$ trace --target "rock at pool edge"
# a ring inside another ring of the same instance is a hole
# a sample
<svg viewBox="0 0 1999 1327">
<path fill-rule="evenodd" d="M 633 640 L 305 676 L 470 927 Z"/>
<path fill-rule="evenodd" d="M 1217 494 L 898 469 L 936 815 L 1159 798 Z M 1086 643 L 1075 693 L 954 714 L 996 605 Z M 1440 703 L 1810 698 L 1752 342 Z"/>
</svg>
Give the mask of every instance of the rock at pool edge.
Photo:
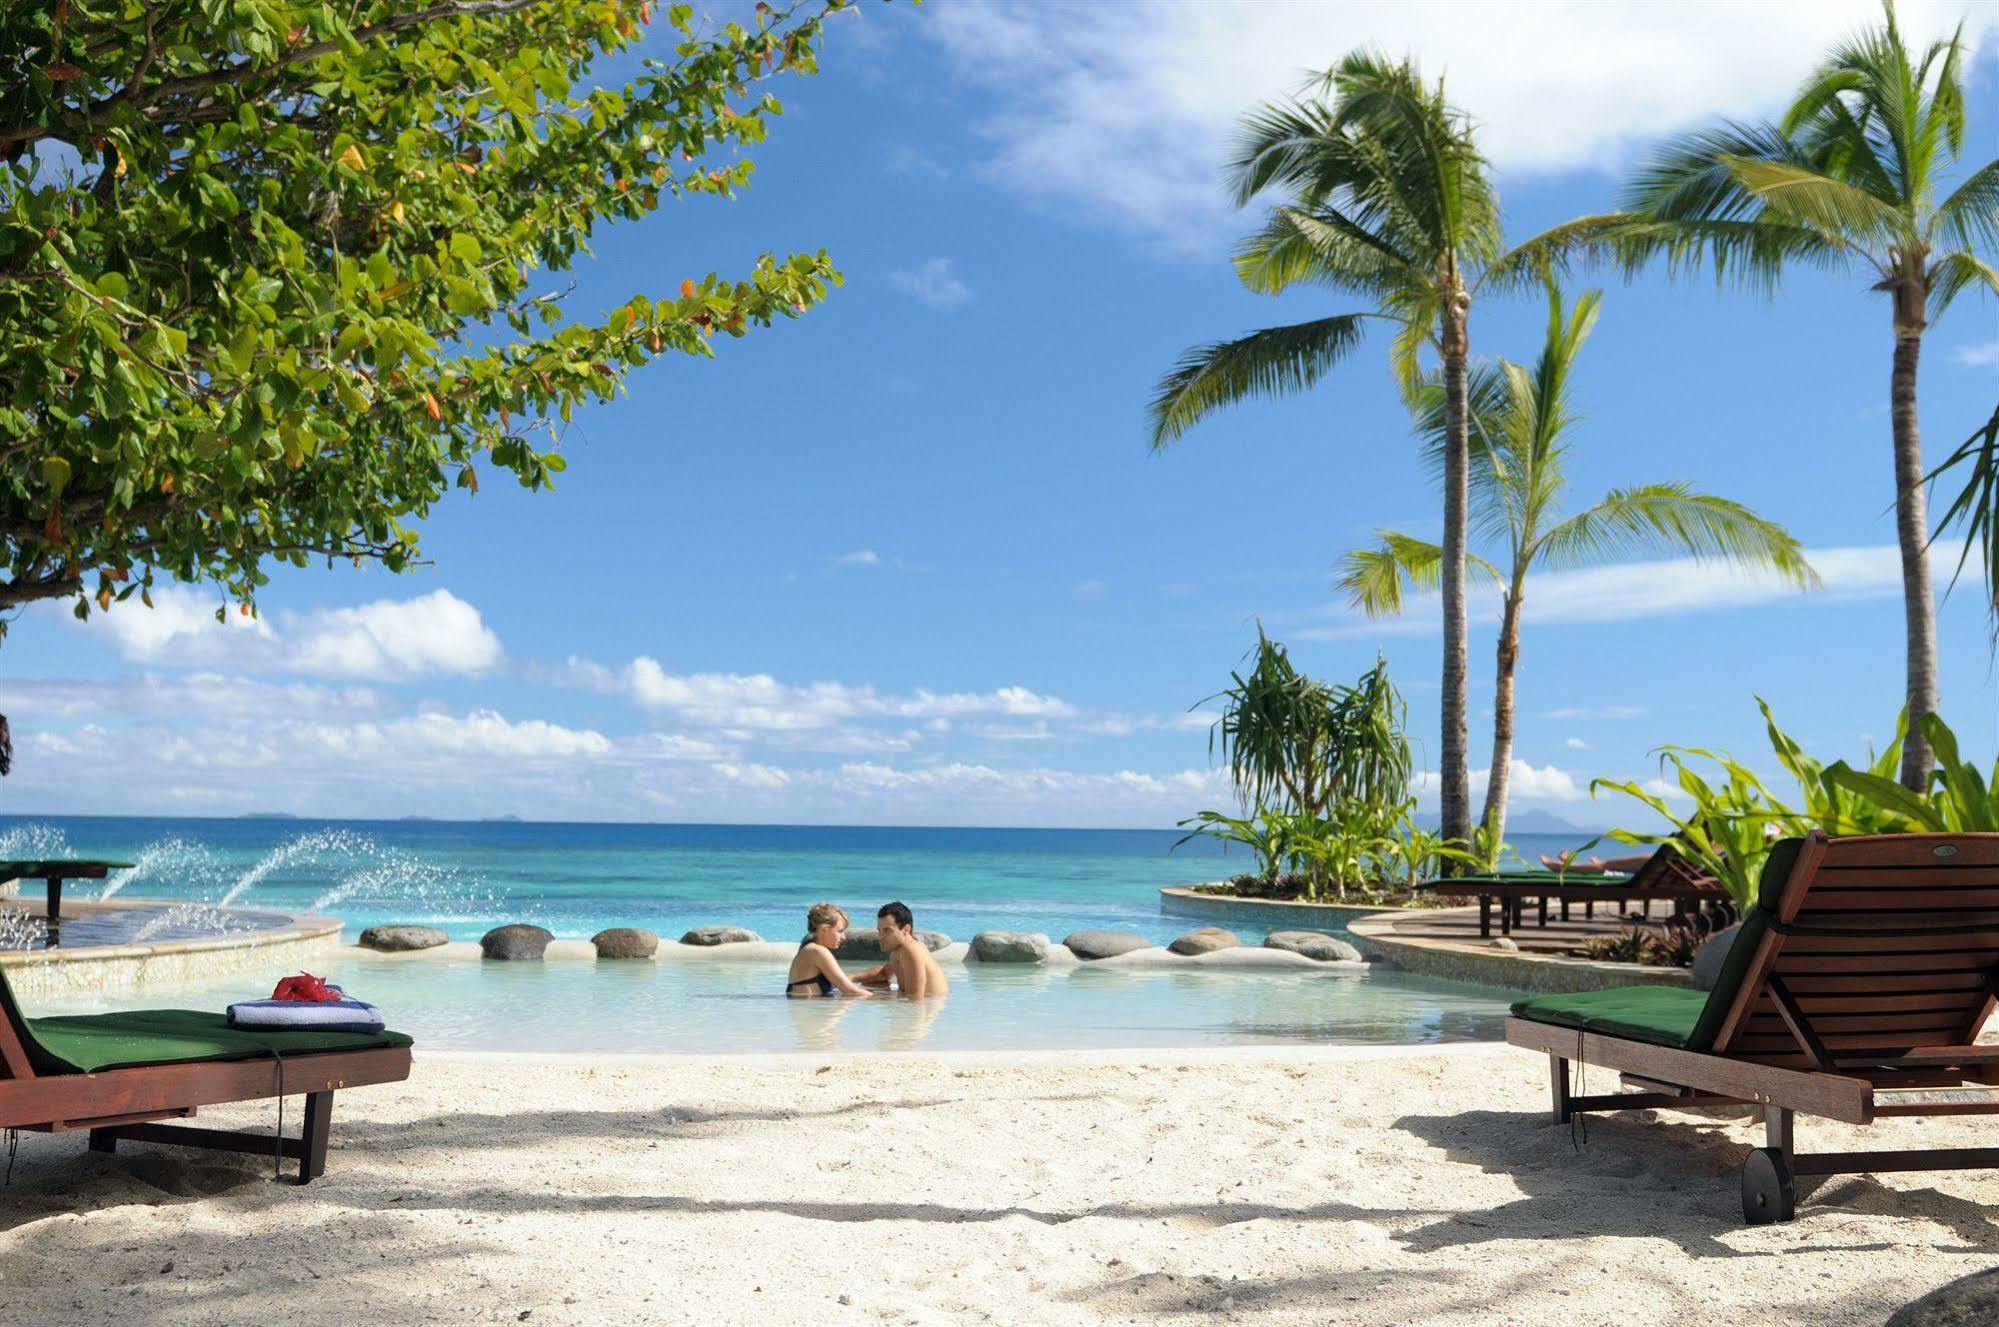
<svg viewBox="0 0 1999 1327">
<path fill-rule="evenodd" d="M 1046 961 L 1052 943 L 1046 934 L 1015 931 L 984 931 L 976 934 L 970 944 L 970 957 L 978 962 L 999 963 L 1041 963 Z"/>
<path fill-rule="evenodd" d="M 683 934 L 679 943 L 690 946 L 711 947 L 736 943 L 759 943 L 763 939 L 758 933 L 739 926 L 717 925 L 694 928 Z"/>
<path fill-rule="evenodd" d="M 598 959 L 623 960 L 641 960 L 654 958 L 659 942 L 656 934 L 647 929 L 619 927 L 604 930 L 591 937 Z"/>
<path fill-rule="evenodd" d="M 1316 961 L 1358 961 L 1363 957 L 1352 944 L 1326 933 L 1300 930 L 1289 930 L 1270 933 L 1266 938 L 1265 947 L 1299 953 Z"/>
<path fill-rule="evenodd" d="M 360 935 L 357 942 L 360 947 L 383 952 L 403 952 L 424 950 L 441 946 L 448 942 L 448 935 L 443 930 L 428 926 L 408 924 L 392 924 L 366 928 Z"/>
<path fill-rule="evenodd" d="M 835 954 L 837 958 L 856 961 L 880 961 L 885 958 L 876 931 L 869 929 L 851 932 Z M 953 943 L 948 935 L 918 928 L 914 933 L 917 940 L 934 953 Z"/>
<path fill-rule="evenodd" d="M 1234 933 L 1223 928 L 1210 926 L 1197 929 L 1174 940 L 1168 947 L 1171 952 L 1185 956 L 1199 955 L 1240 946 L 1241 941 Z"/>
<path fill-rule="evenodd" d="M 540 960 L 554 936 L 546 928 L 528 924 L 509 924 L 491 930 L 481 938 L 482 956 L 487 959 L 513 961 Z"/>
<path fill-rule="evenodd" d="M 1157 947 L 1151 941 L 1132 933 L 1104 930 L 1087 930 L 1072 933 L 1061 943 L 1079 958 L 1087 961 L 1114 957 L 1140 949 Z"/>
</svg>

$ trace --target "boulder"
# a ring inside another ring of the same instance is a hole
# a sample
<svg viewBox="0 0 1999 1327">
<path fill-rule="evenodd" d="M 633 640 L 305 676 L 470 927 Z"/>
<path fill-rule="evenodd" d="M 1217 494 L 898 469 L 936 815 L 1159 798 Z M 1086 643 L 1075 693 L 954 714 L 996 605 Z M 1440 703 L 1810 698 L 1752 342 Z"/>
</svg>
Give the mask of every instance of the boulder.
<svg viewBox="0 0 1999 1327">
<path fill-rule="evenodd" d="M 1316 961 L 1359 961 L 1362 956 L 1352 944 L 1328 933 L 1298 930 L 1271 932 L 1264 941 L 1265 947 L 1298 953 Z"/>
<path fill-rule="evenodd" d="M 1210 926 L 1197 929 L 1174 940 L 1168 947 L 1171 952 L 1185 956 L 1199 955 L 1241 946 L 1240 939 L 1232 932 L 1222 928 Z"/>
<path fill-rule="evenodd" d="M 648 959 L 654 957 L 659 943 L 656 934 L 647 929 L 619 927 L 602 930 L 591 938 L 599 960 Z"/>
<path fill-rule="evenodd" d="M 762 936 L 741 926 L 716 925 L 695 928 L 684 933 L 680 940 L 681 945 L 711 947 L 729 944 L 761 942 Z"/>
<path fill-rule="evenodd" d="M 383 952 L 403 952 L 429 949 L 447 944 L 449 937 L 445 931 L 431 926 L 407 924 L 392 924 L 366 928 L 359 937 L 358 943 L 361 947 Z"/>
<path fill-rule="evenodd" d="M 1700 946 L 1692 962 L 1690 973 L 1691 985 L 1699 990 L 1712 990 L 1717 982 L 1740 927 L 1739 922 L 1716 933 Z"/>
<path fill-rule="evenodd" d="M 1064 939 L 1063 945 L 1079 958 L 1088 961 L 1114 957 L 1137 950 L 1156 947 L 1151 941 L 1132 933 L 1104 930 L 1086 930 L 1073 933 Z"/>
<path fill-rule="evenodd" d="M 1519 944 L 1509 937 L 1499 937 L 1491 940 L 1490 944 L 1493 949 L 1505 952 L 1519 952 Z"/>
<path fill-rule="evenodd" d="M 982 931 L 975 935 L 970 944 L 970 957 L 979 962 L 1002 963 L 1041 963 L 1047 960 L 1052 943 L 1046 934 L 1014 931 Z"/>
<path fill-rule="evenodd" d="M 541 960 L 553 936 L 547 929 L 529 924 L 509 924 L 493 929 L 483 936 L 480 943 L 483 957 L 487 959 L 514 961 L 529 960 Z"/>
<path fill-rule="evenodd" d="M 851 931 L 836 953 L 836 957 L 845 960 L 881 962 L 886 956 L 881 948 L 877 932 L 872 929 Z M 941 933 L 920 929 L 914 932 L 916 939 L 934 953 L 950 945 L 952 938 Z"/>
<path fill-rule="evenodd" d="M 1987 1327 L 1999 1319 L 1999 1269 L 1988 1269 L 1951 1282 L 1896 1311 L 1888 1320 L 1884 1327 Z"/>
</svg>

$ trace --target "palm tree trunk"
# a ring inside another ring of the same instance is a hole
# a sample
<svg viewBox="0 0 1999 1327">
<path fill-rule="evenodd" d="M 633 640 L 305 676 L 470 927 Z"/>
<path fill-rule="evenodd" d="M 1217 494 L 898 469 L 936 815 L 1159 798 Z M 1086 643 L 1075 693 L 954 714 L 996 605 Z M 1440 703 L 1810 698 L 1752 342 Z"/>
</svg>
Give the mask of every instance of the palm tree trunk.
<svg viewBox="0 0 1999 1327">
<path fill-rule="evenodd" d="M 1468 395 L 1467 380 L 1469 296 L 1459 292 L 1445 310 L 1441 350 L 1446 399 L 1446 440 L 1444 464 L 1445 511 L 1440 582 L 1443 619 L 1443 661 L 1441 685 L 1441 831 L 1447 842 L 1470 843 L 1471 835 L 1465 696 L 1467 667 L 1467 620 L 1465 598 L 1465 565 L 1468 492 Z"/>
<path fill-rule="evenodd" d="M 1891 414 L 1895 465 L 1897 527 L 1904 583 L 1906 634 L 1906 701 L 1910 725 L 1903 749 L 1900 777 L 1904 786 L 1917 792 L 1927 788 L 1935 759 L 1917 721 L 1920 716 L 1936 712 L 1938 704 L 1936 625 L 1928 551 L 1927 503 L 1923 484 L 1924 466 L 1917 411 L 1917 373 L 1923 327 L 1921 305 L 1917 302 L 1913 321 L 1904 321 L 1904 310 L 1898 307 L 1891 391 Z"/>
<path fill-rule="evenodd" d="M 1513 741 L 1515 698 L 1515 680 L 1518 658 L 1518 625 L 1521 602 L 1521 587 L 1517 579 L 1509 588 L 1504 602 L 1496 660 L 1493 756 L 1481 824 L 1489 827 L 1495 843 L 1502 841 L 1506 818 L 1510 765 Z"/>
</svg>

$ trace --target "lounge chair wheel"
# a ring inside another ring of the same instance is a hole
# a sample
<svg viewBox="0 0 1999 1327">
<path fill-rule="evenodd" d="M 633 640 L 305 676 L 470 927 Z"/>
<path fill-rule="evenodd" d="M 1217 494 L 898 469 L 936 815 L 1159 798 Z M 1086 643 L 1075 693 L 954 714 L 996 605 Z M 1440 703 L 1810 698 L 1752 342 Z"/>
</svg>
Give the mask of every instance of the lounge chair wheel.
<svg viewBox="0 0 1999 1327">
<path fill-rule="evenodd" d="M 1753 1224 L 1765 1224 L 1791 1220 L 1796 1212 L 1796 1189 L 1791 1167 L 1781 1152 L 1770 1148 L 1758 1148 L 1750 1152 L 1743 1167 L 1741 1181 L 1742 1208 L 1745 1220 Z"/>
</svg>

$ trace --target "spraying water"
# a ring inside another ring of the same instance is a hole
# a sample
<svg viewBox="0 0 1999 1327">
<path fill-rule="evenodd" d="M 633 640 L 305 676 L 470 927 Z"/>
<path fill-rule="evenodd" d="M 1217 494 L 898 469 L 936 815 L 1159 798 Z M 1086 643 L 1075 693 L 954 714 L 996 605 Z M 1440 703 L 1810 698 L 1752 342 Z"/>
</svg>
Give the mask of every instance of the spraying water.
<svg viewBox="0 0 1999 1327">
<path fill-rule="evenodd" d="M 130 885 L 154 878 L 176 878 L 182 880 L 214 875 L 215 855 L 204 846 L 179 838 L 169 838 L 146 846 L 138 853 L 132 868 L 111 873 L 98 896 L 99 900 L 108 899 Z"/>
<path fill-rule="evenodd" d="M 269 851 L 227 888 L 217 902 L 217 906 L 227 906 L 278 870 L 300 864 L 316 866 L 332 861 L 346 861 L 378 855 L 381 850 L 367 837 L 344 830 L 328 830 L 298 836 Z"/>
<path fill-rule="evenodd" d="M 0 833 L 0 859 L 15 860 L 36 860 L 61 858 L 74 855 L 65 833 L 58 828 L 39 821 L 12 828 Z"/>
</svg>

